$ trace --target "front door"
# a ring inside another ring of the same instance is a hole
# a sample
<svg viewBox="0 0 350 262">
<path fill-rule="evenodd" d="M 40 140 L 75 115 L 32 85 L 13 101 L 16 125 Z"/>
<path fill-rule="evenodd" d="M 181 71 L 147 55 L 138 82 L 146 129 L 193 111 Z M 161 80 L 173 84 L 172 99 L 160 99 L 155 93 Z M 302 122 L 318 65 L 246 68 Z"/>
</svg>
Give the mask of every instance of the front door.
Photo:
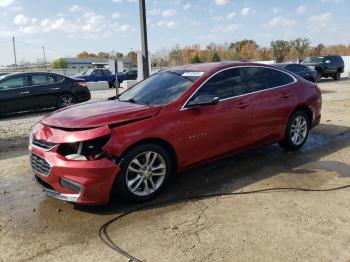
<svg viewBox="0 0 350 262">
<path fill-rule="evenodd" d="M 22 75 L 18 75 L 3 79 L 0 83 L 0 112 L 1 114 L 14 112 L 23 111 L 27 110 L 31 108 L 30 93 L 28 84 L 27 77 Z"/>
<path fill-rule="evenodd" d="M 241 149 L 251 143 L 251 128 L 252 112 L 250 104 L 250 96 L 242 84 L 242 78 L 241 69 L 236 68 L 225 70 L 216 74 L 205 83 L 199 89 L 191 98 L 188 102 L 196 99 L 201 96 L 219 97 L 220 101 L 215 105 L 205 105 L 187 109 L 186 104 L 181 111 L 179 119 L 180 123 L 179 133 L 183 135 L 183 144 L 179 153 L 189 157 L 183 157 L 184 161 L 183 165 L 190 165 L 208 159 L 214 158 L 223 154 Z"/>
</svg>

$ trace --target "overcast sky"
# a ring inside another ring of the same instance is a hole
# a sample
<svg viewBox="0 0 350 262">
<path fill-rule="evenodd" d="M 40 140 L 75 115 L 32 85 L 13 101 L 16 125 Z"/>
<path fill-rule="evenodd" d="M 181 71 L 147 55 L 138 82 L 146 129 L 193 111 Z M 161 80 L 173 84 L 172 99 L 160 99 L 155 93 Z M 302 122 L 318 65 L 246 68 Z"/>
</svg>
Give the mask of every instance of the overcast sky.
<svg viewBox="0 0 350 262">
<path fill-rule="evenodd" d="M 327 44 L 343 43 L 350 44 L 350 0 L 283 0 L 250 0 L 244 1 L 236 0 L 146 0 L 150 52 L 177 46 L 183 46 L 198 43 L 205 47 L 209 42 L 223 43 L 247 38 L 256 40 L 260 46 L 268 46 L 272 39 L 283 39 L 288 40 L 299 37 L 308 37 L 314 45 L 320 42 Z M 140 49 L 139 17 L 138 0 L 0 0 L 0 65 L 13 64 L 12 36 L 15 35 L 18 60 L 34 61 L 42 56 L 41 46 L 45 46 L 48 59 L 75 55 L 82 50 L 92 52 L 116 50 L 124 53 Z"/>
</svg>

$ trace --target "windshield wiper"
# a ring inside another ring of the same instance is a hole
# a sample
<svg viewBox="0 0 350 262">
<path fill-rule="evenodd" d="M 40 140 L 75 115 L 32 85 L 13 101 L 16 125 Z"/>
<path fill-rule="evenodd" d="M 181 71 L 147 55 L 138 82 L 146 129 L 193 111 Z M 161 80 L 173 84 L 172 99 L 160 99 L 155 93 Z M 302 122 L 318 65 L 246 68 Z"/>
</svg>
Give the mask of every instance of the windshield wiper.
<svg viewBox="0 0 350 262">
<path fill-rule="evenodd" d="M 141 105 L 149 105 L 146 103 L 144 103 L 136 100 L 132 98 L 131 98 L 127 100 L 120 100 L 118 101 L 124 102 L 128 102 Z"/>
</svg>

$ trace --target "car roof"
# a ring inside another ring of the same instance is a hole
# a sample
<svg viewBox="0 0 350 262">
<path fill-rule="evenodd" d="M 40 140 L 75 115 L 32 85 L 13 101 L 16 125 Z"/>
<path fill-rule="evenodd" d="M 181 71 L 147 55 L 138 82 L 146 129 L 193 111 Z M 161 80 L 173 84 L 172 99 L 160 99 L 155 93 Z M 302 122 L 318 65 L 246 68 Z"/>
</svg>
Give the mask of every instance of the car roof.
<svg viewBox="0 0 350 262">
<path fill-rule="evenodd" d="M 57 75 L 65 77 L 64 75 L 51 72 L 41 71 L 33 71 L 29 72 L 12 72 L 5 75 L 7 77 L 9 77 L 19 75 L 23 75 L 40 74 L 46 74 Z"/>
<path fill-rule="evenodd" d="M 261 66 L 274 68 L 270 65 L 259 63 L 248 62 L 230 61 L 224 61 L 222 62 L 216 62 L 206 63 L 192 64 L 179 66 L 171 68 L 168 70 L 181 71 L 198 71 L 206 73 L 211 71 L 215 71 L 231 67 L 248 66 Z"/>
<path fill-rule="evenodd" d="M 277 63 L 272 65 L 275 66 L 285 67 L 289 65 L 299 65 L 305 67 L 305 65 L 298 63 Z"/>
</svg>

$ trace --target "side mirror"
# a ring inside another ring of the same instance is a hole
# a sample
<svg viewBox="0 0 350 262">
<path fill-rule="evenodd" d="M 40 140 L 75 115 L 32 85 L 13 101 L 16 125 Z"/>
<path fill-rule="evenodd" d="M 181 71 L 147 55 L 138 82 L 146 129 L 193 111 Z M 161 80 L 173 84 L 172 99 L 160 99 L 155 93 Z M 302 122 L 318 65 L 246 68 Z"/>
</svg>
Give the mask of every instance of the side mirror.
<svg viewBox="0 0 350 262">
<path fill-rule="evenodd" d="M 207 95 L 200 95 L 193 99 L 192 101 L 188 102 L 186 107 L 191 108 L 200 106 L 211 105 L 215 105 L 219 103 L 219 97 L 215 97 Z"/>
<path fill-rule="evenodd" d="M 329 60 L 326 60 L 325 63 L 328 64 L 332 61 Z"/>
</svg>

